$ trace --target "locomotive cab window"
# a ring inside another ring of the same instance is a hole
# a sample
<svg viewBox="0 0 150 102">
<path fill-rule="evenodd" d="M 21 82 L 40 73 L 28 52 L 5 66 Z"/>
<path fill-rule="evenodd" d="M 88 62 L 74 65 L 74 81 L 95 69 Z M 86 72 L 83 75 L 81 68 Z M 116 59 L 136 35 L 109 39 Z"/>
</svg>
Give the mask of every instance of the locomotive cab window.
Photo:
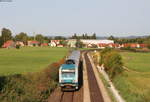
<svg viewBox="0 0 150 102">
<path fill-rule="evenodd" d="M 75 61 L 74 60 L 70 60 L 70 59 L 66 61 L 66 64 L 75 64 Z"/>
</svg>

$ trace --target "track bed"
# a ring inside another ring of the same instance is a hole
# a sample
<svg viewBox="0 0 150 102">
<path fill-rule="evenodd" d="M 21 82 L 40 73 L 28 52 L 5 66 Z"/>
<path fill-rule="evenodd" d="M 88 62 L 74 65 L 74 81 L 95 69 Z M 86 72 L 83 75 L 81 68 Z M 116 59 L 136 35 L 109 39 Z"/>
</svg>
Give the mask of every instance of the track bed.
<svg viewBox="0 0 150 102">
<path fill-rule="evenodd" d="M 86 64 L 88 77 L 88 81 L 90 93 L 91 102 L 104 102 L 103 99 L 101 92 L 101 90 L 99 88 L 95 75 L 90 61 L 87 55 L 87 53 L 85 53 L 85 56 L 84 54 Z"/>
</svg>

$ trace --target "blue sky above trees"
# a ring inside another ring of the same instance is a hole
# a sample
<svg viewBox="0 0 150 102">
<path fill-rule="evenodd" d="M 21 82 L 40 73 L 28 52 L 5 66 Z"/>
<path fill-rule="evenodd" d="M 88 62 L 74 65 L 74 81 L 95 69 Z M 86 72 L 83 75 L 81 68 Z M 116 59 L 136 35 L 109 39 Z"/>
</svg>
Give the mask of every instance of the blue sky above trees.
<svg viewBox="0 0 150 102">
<path fill-rule="evenodd" d="M 98 36 L 108 36 L 112 35 L 117 36 L 142 35 L 150 35 L 150 15 L 149 10 L 150 12 L 150 5 L 149 7 L 150 1 L 148 0 L 11 0 L 14 2 L 10 2 L 6 3 L 0 2 L 0 29 L 4 27 L 11 29 L 14 35 L 20 32 L 26 32 L 30 35 L 32 35 L 34 31 L 36 33 L 41 33 L 41 34 L 54 36 L 55 35 L 67 35 L 65 36 L 71 35 L 74 33 L 81 33 L 79 34 L 86 33 L 91 33 L 91 34 L 95 32 Z"/>
</svg>

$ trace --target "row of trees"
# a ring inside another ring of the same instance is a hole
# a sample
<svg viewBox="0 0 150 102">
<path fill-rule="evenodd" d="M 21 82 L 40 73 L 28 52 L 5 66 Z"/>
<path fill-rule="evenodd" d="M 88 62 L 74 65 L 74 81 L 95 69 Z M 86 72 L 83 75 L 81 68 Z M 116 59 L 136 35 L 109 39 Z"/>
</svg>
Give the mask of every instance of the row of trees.
<svg viewBox="0 0 150 102">
<path fill-rule="evenodd" d="M 108 37 L 109 40 L 114 40 L 116 44 L 117 43 L 121 44 L 128 43 L 133 43 L 146 44 L 150 44 L 150 36 L 145 37 L 141 38 L 142 37 L 134 38 L 117 38 L 113 36 Z"/>
<path fill-rule="evenodd" d="M 82 36 L 78 36 L 76 33 L 70 38 L 73 39 L 96 39 L 96 33 L 92 34 L 91 36 L 87 34 L 86 33 L 81 35 Z"/>
</svg>

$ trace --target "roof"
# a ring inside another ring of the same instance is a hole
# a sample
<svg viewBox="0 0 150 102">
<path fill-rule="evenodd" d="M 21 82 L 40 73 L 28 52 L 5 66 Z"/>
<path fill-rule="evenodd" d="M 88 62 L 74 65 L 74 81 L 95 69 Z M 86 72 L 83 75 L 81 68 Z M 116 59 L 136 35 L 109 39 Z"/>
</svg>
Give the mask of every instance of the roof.
<svg viewBox="0 0 150 102">
<path fill-rule="evenodd" d="M 10 40 L 8 41 L 6 41 L 3 45 L 3 46 L 1 47 L 6 48 L 10 46 L 13 46 L 14 45 L 14 41 Z"/>
<path fill-rule="evenodd" d="M 95 40 L 91 39 L 81 39 L 81 43 L 82 42 L 85 44 L 101 44 L 99 43 L 107 44 L 114 43 L 114 41 L 112 40 L 106 40 L 108 39 L 104 40 L 94 39 Z"/>
<path fill-rule="evenodd" d="M 65 69 L 63 70 L 68 69 L 75 69 L 75 65 L 73 64 L 64 64 L 61 66 L 62 70 Z"/>
<path fill-rule="evenodd" d="M 71 59 L 76 61 L 79 60 L 80 56 L 80 51 L 76 50 L 72 51 L 72 52 L 68 58 L 66 59 Z"/>
<path fill-rule="evenodd" d="M 40 42 L 36 41 L 31 41 L 31 43 L 32 43 L 35 44 L 33 43 L 37 44 Z"/>
</svg>

